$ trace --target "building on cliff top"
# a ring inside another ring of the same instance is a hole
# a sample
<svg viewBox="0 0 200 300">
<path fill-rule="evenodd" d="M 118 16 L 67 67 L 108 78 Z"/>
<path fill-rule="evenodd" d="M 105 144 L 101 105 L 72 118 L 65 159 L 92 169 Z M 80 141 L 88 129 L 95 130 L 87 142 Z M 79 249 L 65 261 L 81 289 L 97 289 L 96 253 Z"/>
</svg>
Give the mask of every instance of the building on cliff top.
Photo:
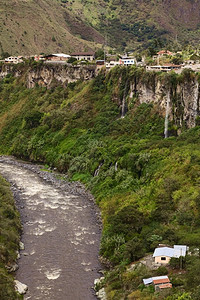
<svg viewBox="0 0 200 300">
<path fill-rule="evenodd" d="M 4 62 L 6 63 L 10 63 L 17 64 L 23 62 L 22 56 L 17 56 L 19 57 L 11 57 L 5 58 Z"/>
<path fill-rule="evenodd" d="M 169 72 L 173 70 L 176 72 L 178 72 L 182 69 L 182 65 L 166 64 L 164 65 L 160 65 L 146 66 L 146 71 L 156 71 Z"/>
<path fill-rule="evenodd" d="M 95 58 L 95 53 L 93 52 L 77 52 L 73 53 L 70 55 L 78 60 L 82 60 L 93 61 Z"/>
</svg>

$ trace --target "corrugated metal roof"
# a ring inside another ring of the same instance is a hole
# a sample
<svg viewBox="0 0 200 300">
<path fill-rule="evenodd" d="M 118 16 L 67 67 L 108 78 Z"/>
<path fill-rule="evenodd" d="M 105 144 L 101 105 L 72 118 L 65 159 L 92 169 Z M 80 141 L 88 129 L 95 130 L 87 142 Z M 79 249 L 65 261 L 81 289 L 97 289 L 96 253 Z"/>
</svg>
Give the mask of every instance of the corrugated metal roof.
<svg viewBox="0 0 200 300">
<path fill-rule="evenodd" d="M 154 250 L 153 257 L 163 256 L 170 257 L 174 257 L 179 258 L 181 256 L 185 256 L 186 254 L 187 246 L 185 245 L 174 245 L 174 248 L 167 247 L 163 247 L 157 248 Z"/>
<path fill-rule="evenodd" d="M 68 58 L 71 57 L 70 55 L 62 53 L 58 53 L 56 54 L 52 54 L 53 56 L 62 57 Z"/>
<path fill-rule="evenodd" d="M 143 279 L 143 283 L 146 285 L 151 284 L 153 282 L 152 278 L 147 278 L 149 279 Z"/>
<path fill-rule="evenodd" d="M 153 257 L 162 256 L 173 257 L 174 253 L 174 249 L 173 248 L 165 247 L 160 247 L 162 248 L 157 248 L 154 250 Z"/>
</svg>

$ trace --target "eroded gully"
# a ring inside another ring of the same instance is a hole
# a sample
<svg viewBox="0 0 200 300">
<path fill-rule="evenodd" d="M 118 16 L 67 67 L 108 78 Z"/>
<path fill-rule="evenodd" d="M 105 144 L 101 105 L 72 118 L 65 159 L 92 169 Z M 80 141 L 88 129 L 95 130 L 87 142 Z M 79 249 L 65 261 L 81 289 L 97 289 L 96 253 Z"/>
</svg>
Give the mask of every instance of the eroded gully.
<svg viewBox="0 0 200 300">
<path fill-rule="evenodd" d="M 21 216 L 23 227 L 22 241 L 25 245 L 25 249 L 21 253 L 21 257 L 18 262 L 19 268 L 16 274 L 17 279 L 28 286 L 28 291 L 24 299 L 41 300 L 91 300 L 96 298 L 92 289 L 93 285 L 94 279 L 100 277 L 99 271 L 101 267 L 98 260 L 99 244 L 101 231 L 98 219 L 98 213 L 92 200 L 92 196 L 86 193 L 80 184 L 68 183 L 58 179 L 53 174 L 41 171 L 39 166 L 23 163 L 7 157 L 0 157 L 0 172 L 11 184 Z"/>
</svg>

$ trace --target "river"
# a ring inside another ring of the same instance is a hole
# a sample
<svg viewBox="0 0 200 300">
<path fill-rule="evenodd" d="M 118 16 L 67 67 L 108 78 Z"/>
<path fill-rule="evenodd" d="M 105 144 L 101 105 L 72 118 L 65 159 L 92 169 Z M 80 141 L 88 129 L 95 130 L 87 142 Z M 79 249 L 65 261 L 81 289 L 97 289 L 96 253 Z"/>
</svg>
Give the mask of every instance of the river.
<svg viewBox="0 0 200 300">
<path fill-rule="evenodd" d="M 23 228 L 22 241 L 25 245 L 25 249 L 21 251 L 21 257 L 18 262 L 19 268 L 16 274 L 16 279 L 28 286 L 28 291 L 24 299 L 39 300 L 88 300 L 96 299 L 93 289 L 94 279 L 100 277 L 99 271 L 101 268 L 98 258 L 99 246 L 101 233 L 100 226 L 98 219 L 98 214 L 91 195 L 85 192 L 81 185 L 77 183 L 70 183 L 58 178 L 54 174 L 46 172 L 40 170 L 41 167 L 22 162 L 19 162 L 12 158 L 4 157 L 0 157 L 0 172 L 11 184 L 16 200 L 17 206 L 20 212 Z"/>
</svg>

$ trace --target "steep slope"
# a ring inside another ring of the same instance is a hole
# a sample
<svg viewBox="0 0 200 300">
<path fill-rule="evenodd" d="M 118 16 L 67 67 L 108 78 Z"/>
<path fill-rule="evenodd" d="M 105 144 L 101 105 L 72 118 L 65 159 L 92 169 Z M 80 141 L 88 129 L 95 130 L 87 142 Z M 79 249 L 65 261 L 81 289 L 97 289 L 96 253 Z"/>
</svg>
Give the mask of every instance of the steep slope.
<svg viewBox="0 0 200 300">
<path fill-rule="evenodd" d="M 145 270 L 140 271 L 136 270 L 129 274 L 123 274 L 127 264 L 140 258 L 146 253 L 152 252 L 159 243 L 170 244 L 184 244 L 199 249 L 200 229 L 200 189 L 199 185 L 200 171 L 200 126 L 188 130 L 185 123 L 181 121 L 183 133 L 177 137 L 176 133 L 177 127 L 172 120 L 169 125 L 171 137 L 164 140 L 164 117 L 160 113 L 163 107 L 155 105 L 150 92 L 148 103 L 139 103 L 138 98 L 138 88 L 127 98 L 126 82 L 138 83 L 141 79 L 143 83 L 155 89 L 156 76 L 163 80 L 163 86 L 171 88 L 173 95 L 172 101 L 177 120 L 187 107 L 187 102 L 180 102 L 178 86 L 181 82 L 183 86 L 194 86 L 194 78 L 199 81 L 199 75 L 192 72 L 163 74 L 146 73 L 138 68 L 115 68 L 106 75 L 102 73 L 90 81 L 71 83 L 66 87 L 55 86 L 50 89 L 37 86 L 32 89 L 26 89 L 24 76 L 17 78 L 8 76 L 0 82 L 0 152 L 35 161 L 42 161 L 62 172 L 67 172 L 70 179 L 83 181 L 94 195 L 101 209 L 104 226 L 101 247 L 101 255 L 117 267 L 107 278 L 109 299 L 117 300 L 126 299 L 129 294 L 141 288 L 142 278 L 153 276 Z M 174 300 L 185 290 L 192 294 L 191 299 L 199 300 L 199 296 L 194 297 L 193 292 L 199 292 L 200 276 L 192 276 L 192 269 L 196 275 L 194 264 L 190 260 L 187 272 L 183 272 L 184 279 L 179 278 L 179 271 L 174 274 L 178 279 L 174 281 L 174 288 L 171 293 L 178 295 L 167 299 Z M 147 296 L 142 295 L 136 299 L 166 299 L 165 295 L 153 296 L 151 290 L 146 290 Z M 128 111 L 125 117 L 121 118 L 121 103 L 125 96 L 127 101 Z M 190 258 L 199 269 L 200 260 L 198 256 Z M 200 118 L 196 115 L 196 126 Z"/>
<path fill-rule="evenodd" d="M 33 54 L 43 52 L 67 52 L 75 50 L 75 49 L 84 50 L 95 48 L 95 45 L 103 41 L 102 37 L 96 30 L 84 23 L 71 13 L 70 13 L 60 5 L 62 4 L 55 0 L 51 1 L 48 0 L 30 1 L 19 0 L 19 1 L 12 0 L 8 2 L 3 0 L 0 4 L 1 17 L 0 22 L 1 51 L 6 51 L 12 54 Z M 73 31 L 71 31 L 70 27 L 73 27 Z"/>
<path fill-rule="evenodd" d="M 78 0 L 41 0 L 35 1 L 31 0 L 27 1 L 23 0 L 2 0 L 0 4 L 0 12 L 1 10 L 0 23 L 1 51 L 7 51 L 12 54 L 32 54 L 38 52 L 53 52 L 94 49 L 106 39 L 106 43 L 113 47 L 135 49 L 149 46 L 154 39 L 159 39 L 162 41 L 169 39 L 183 43 L 191 42 L 195 43 L 199 43 L 200 17 L 200 2 L 193 0 L 158 0 L 108 0 L 96 0 L 92 1 Z"/>
</svg>

